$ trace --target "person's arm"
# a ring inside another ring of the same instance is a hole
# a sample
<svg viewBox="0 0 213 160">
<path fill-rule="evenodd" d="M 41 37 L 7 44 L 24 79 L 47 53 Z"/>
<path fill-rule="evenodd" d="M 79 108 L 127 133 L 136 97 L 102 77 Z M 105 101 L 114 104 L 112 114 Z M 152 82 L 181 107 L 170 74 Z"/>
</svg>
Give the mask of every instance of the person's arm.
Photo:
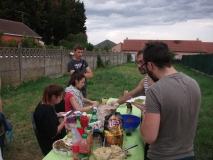
<svg viewBox="0 0 213 160">
<path fill-rule="evenodd" d="M 81 108 L 76 101 L 74 97 L 70 97 L 69 100 L 73 108 L 74 108 L 78 111 L 85 112 L 90 111 L 92 109 L 91 106 L 89 106 Z"/>
<path fill-rule="evenodd" d="M 138 96 L 138 95 L 143 93 L 144 89 L 144 79 L 142 79 L 136 88 L 126 94 L 120 98 L 116 101 L 117 103 L 122 104 L 126 102 L 128 100 L 136 96 Z"/>
<path fill-rule="evenodd" d="M 99 102 L 97 101 L 92 101 L 86 98 L 84 98 L 84 102 L 87 103 L 91 104 L 92 106 L 97 107 L 99 106 Z"/>
<path fill-rule="evenodd" d="M 159 130 L 160 122 L 160 114 L 156 113 L 148 113 L 144 114 L 144 113 L 142 110 L 143 118 L 141 126 L 141 132 L 143 136 L 144 141 L 148 143 L 148 144 L 152 144 L 157 138 Z"/>
<path fill-rule="evenodd" d="M 63 120 L 58 126 L 56 135 L 53 137 L 52 138 L 52 139 L 56 137 L 62 130 L 64 127 L 65 125 Z"/>
<path fill-rule="evenodd" d="M 89 66 L 86 68 L 86 73 L 84 74 L 86 78 L 92 78 L 93 77 L 93 73 Z"/>
</svg>

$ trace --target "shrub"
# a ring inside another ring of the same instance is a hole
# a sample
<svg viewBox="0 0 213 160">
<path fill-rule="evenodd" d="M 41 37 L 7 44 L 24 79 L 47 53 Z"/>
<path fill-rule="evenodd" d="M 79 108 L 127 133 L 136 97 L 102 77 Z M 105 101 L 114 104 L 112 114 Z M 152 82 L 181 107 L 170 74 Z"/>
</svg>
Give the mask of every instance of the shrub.
<svg viewBox="0 0 213 160">
<path fill-rule="evenodd" d="M 102 61 L 104 60 L 102 60 L 100 55 L 97 55 L 97 68 L 104 68 L 105 66 L 104 62 Z"/>
<path fill-rule="evenodd" d="M 133 62 L 131 61 L 133 60 L 131 54 L 129 53 L 127 53 L 127 63 Z"/>
</svg>

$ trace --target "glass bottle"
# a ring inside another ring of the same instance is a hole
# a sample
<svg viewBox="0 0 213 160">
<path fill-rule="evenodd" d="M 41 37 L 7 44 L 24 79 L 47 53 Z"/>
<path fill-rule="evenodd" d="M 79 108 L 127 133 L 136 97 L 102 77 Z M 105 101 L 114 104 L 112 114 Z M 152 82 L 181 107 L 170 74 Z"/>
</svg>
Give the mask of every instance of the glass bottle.
<svg viewBox="0 0 213 160">
<path fill-rule="evenodd" d="M 91 119 L 90 118 L 90 123 L 92 123 L 98 121 L 97 114 L 97 108 L 95 107 L 93 107 L 93 111 Z"/>
</svg>

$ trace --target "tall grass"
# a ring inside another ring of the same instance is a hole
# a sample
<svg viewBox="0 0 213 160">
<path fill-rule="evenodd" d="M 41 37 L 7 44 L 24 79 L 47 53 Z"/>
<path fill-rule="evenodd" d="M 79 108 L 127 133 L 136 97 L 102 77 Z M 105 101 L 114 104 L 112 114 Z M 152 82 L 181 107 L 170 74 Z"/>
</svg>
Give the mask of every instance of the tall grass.
<svg viewBox="0 0 213 160">
<path fill-rule="evenodd" d="M 69 75 L 65 75 L 62 77 L 53 79 L 49 78 L 42 78 L 36 81 L 31 81 L 23 84 L 15 88 L 11 87 L 2 86 L 3 114 L 11 121 L 14 126 L 13 132 L 16 139 L 9 148 L 9 151 L 5 151 L 3 156 L 4 160 L 33 160 L 31 159 L 39 160 L 43 158 L 43 156 L 37 142 L 31 123 L 30 114 L 35 108 L 38 103 L 41 99 L 44 87 L 53 83 L 58 83 L 65 87 L 70 77 Z M 180 64 L 175 65 L 175 67 L 178 71 L 185 73 L 196 80 L 200 86 L 202 97 L 202 102 L 196 135 L 194 145 L 197 160 L 209 160 L 213 159 L 212 151 L 213 151 L 213 88 L 213 78 L 201 74 L 193 71 L 186 67 Z M 103 97 L 118 97 L 122 96 L 124 90 L 132 90 L 144 76 L 139 73 L 137 66 L 133 63 L 130 63 L 94 71 L 94 78 L 88 80 L 88 98 L 94 100 L 98 100 Z"/>
</svg>

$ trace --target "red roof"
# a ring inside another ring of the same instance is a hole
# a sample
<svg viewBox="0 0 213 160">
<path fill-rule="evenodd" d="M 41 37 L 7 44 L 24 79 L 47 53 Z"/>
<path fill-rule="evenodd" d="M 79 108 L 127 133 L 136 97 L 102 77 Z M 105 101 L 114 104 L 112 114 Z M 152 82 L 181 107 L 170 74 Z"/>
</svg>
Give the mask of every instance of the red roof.
<svg viewBox="0 0 213 160">
<path fill-rule="evenodd" d="M 205 48 L 203 43 L 207 43 L 208 42 L 203 42 L 199 40 L 156 40 L 159 41 L 166 43 L 172 51 L 177 52 L 195 53 L 201 53 L 199 52 L 209 53 L 206 48 Z M 142 49 L 145 43 L 153 41 L 157 41 L 155 40 L 139 40 L 129 39 L 125 39 L 123 45 L 123 47 L 122 51 L 136 51 L 136 52 Z M 213 44 L 213 43 L 209 42 L 212 44 Z M 211 50 L 213 51 L 212 48 Z"/>
<path fill-rule="evenodd" d="M 202 42 L 204 46 L 205 47 L 208 54 L 213 54 L 213 42 Z"/>
<path fill-rule="evenodd" d="M 22 36 L 26 35 L 27 36 L 31 36 L 37 38 L 43 38 L 41 37 L 27 26 L 24 24 L 20 22 L 12 21 L 8 20 L 0 19 L 0 32 L 3 32 L 3 34 L 8 35 L 18 36 Z"/>
</svg>

